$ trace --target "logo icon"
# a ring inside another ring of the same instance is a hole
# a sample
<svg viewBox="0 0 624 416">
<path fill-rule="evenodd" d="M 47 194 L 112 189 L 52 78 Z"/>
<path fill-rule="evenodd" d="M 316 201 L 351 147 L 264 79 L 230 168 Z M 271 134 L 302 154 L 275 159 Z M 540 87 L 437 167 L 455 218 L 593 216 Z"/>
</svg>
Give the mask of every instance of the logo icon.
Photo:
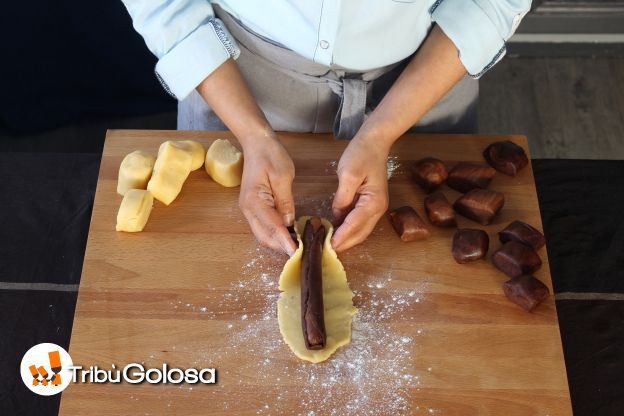
<svg viewBox="0 0 624 416">
<path fill-rule="evenodd" d="M 42 343 L 32 347 L 27 351 L 22 359 L 20 367 L 20 371 L 23 382 L 33 392 L 40 395 L 49 396 L 57 394 L 64 390 L 70 384 L 72 377 L 72 373 L 70 369 L 73 365 L 71 358 L 65 349 L 53 343 Z"/>
</svg>

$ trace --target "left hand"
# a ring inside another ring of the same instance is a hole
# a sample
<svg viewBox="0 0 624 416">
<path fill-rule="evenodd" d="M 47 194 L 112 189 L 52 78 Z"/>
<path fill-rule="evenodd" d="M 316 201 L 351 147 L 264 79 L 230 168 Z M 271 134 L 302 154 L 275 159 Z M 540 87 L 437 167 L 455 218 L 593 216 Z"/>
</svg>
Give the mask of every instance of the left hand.
<svg viewBox="0 0 624 416">
<path fill-rule="evenodd" d="M 337 171 L 339 186 L 333 201 L 332 210 L 335 224 L 342 223 L 337 229 L 332 238 L 332 245 L 336 251 L 343 251 L 364 241 L 373 230 L 377 222 L 388 208 L 387 161 L 389 150 L 382 142 L 356 136 L 349 144 L 340 159 Z"/>
</svg>

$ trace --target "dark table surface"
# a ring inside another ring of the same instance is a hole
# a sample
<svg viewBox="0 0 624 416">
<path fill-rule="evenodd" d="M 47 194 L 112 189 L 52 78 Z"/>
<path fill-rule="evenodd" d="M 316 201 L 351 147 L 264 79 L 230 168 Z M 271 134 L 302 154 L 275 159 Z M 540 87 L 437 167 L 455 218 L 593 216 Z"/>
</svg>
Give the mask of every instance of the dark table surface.
<svg viewBox="0 0 624 416">
<path fill-rule="evenodd" d="M 61 396 L 43 397 L 33 395 L 22 383 L 18 375 L 19 363 L 25 351 L 39 342 L 53 342 L 68 348 L 101 153 L 101 142 L 89 150 L 87 146 L 79 147 L 82 153 L 71 151 L 77 147 L 19 144 L 3 142 L 0 146 L 0 190 L 2 197 L 0 207 L 0 303 L 4 315 L 0 325 L 0 415 L 56 415 Z M 548 250 L 572 400 L 575 415 L 624 415 L 624 409 L 624 237 L 624 161 L 534 160 L 533 164 Z"/>
</svg>

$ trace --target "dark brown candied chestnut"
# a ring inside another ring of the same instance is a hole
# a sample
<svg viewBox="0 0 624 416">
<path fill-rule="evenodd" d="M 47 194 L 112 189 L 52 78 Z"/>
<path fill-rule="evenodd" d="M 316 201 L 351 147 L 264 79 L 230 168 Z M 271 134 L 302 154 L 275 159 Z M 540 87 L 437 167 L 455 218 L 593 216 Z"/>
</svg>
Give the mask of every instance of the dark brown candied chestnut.
<svg viewBox="0 0 624 416">
<path fill-rule="evenodd" d="M 397 233 L 403 241 L 407 242 L 426 239 L 429 235 L 429 230 L 427 229 L 425 224 L 415 210 L 409 206 L 403 206 L 392 211 L 388 214 L 390 222 Z"/>
<path fill-rule="evenodd" d="M 509 176 L 514 176 L 523 168 L 528 164 L 528 158 L 523 148 L 510 141 L 499 141 L 489 145 L 483 152 L 483 156 L 490 165 L 497 170 Z"/>
<path fill-rule="evenodd" d="M 530 274 L 535 272 L 541 267 L 542 262 L 538 254 L 530 247 L 514 241 L 511 241 L 504 244 L 501 248 L 494 252 L 491 259 L 494 266 L 507 275 L 512 278 L 525 274 Z"/>
<path fill-rule="evenodd" d="M 463 264 L 484 258 L 488 252 L 489 244 L 489 239 L 488 235 L 485 231 L 476 229 L 458 229 L 454 235 L 452 245 L 452 254 L 457 263 Z"/>
<path fill-rule="evenodd" d="M 545 239 L 542 233 L 530 225 L 521 221 L 516 220 L 508 225 L 507 227 L 498 233 L 501 243 L 505 243 L 509 241 L 516 241 L 532 247 L 533 249 L 538 250 L 545 245 Z"/>
<path fill-rule="evenodd" d="M 324 315 L 323 286 L 323 269 L 322 265 L 323 251 L 323 242 L 325 238 L 326 231 L 320 219 L 313 216 L 306 221 L 301 237 L 303 244 L 303 250 L 301 258 L 300 281 L 301 316 L 304 341 L 307 349 L 312 350 L 317 350 L 325 348 L 327 339 Z"/>
<path fill-rule="evenodd" d="M 533 310 L 539 304 L 550 296 L 549 288 L 536 278 L 530 275 L 520 275 L 508 281 L 503 284 L 503 290 L 507 298 L 529 312 Z"/>
<path fill-rule="evenodd" d="M 466 162 L 460 162 L 449 171 L 447 182 L 448 186 L 460 192 L 465 193 L 473 189 L 479 188 L 484 189 L 488 187 L 496 172 L 492 167 L 486 165 Z"/>
<path fill-rule="evenodd" d="M 446 181 L 448 174 L 447 170 L 444 164 L 441 160 L 434 158 L 428 157 L 417 161 L 411 167 L 413 179 L 425 192 L 429 193 Z"/>
<path fill-rule="evenodd" d="M 456 212 L 483 225 L 487 225 L 491 223 L 504 204 L 504 195 L 498 192 L 481 189 L 473 189 L 459 198 L 453 205 Z"/>
<path fill-rule="evenodd" d="M 424 202 L 425 211 L 431 223 L 439 227 L 453 227 L 457 226 L 455 212 L 450 203 L 442 192 L 439 191 L 427 196 Z"/>
</svg>

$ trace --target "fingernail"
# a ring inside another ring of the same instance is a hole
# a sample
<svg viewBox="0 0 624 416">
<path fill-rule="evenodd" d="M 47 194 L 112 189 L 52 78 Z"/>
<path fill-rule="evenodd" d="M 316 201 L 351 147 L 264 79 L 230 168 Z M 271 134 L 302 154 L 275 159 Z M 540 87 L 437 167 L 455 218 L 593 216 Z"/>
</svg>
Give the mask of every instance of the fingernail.
<svg viewBox="0 0 624 416">
<path fill-rule="evenodd" d="M 290 213 L 283 215 L 284 226 L 289 226 L 293 224 L 294 220 L 294 215 Z"/>
<path fill-rule="evenodd" d="M 282 239 L 281 244 L 283 251 L 291 257 L 295 252 L 294 248 L 293 250 L 293 245 L 292 241 L 289 235 L 288 240 L 283 240 Z"/>
</svg>

